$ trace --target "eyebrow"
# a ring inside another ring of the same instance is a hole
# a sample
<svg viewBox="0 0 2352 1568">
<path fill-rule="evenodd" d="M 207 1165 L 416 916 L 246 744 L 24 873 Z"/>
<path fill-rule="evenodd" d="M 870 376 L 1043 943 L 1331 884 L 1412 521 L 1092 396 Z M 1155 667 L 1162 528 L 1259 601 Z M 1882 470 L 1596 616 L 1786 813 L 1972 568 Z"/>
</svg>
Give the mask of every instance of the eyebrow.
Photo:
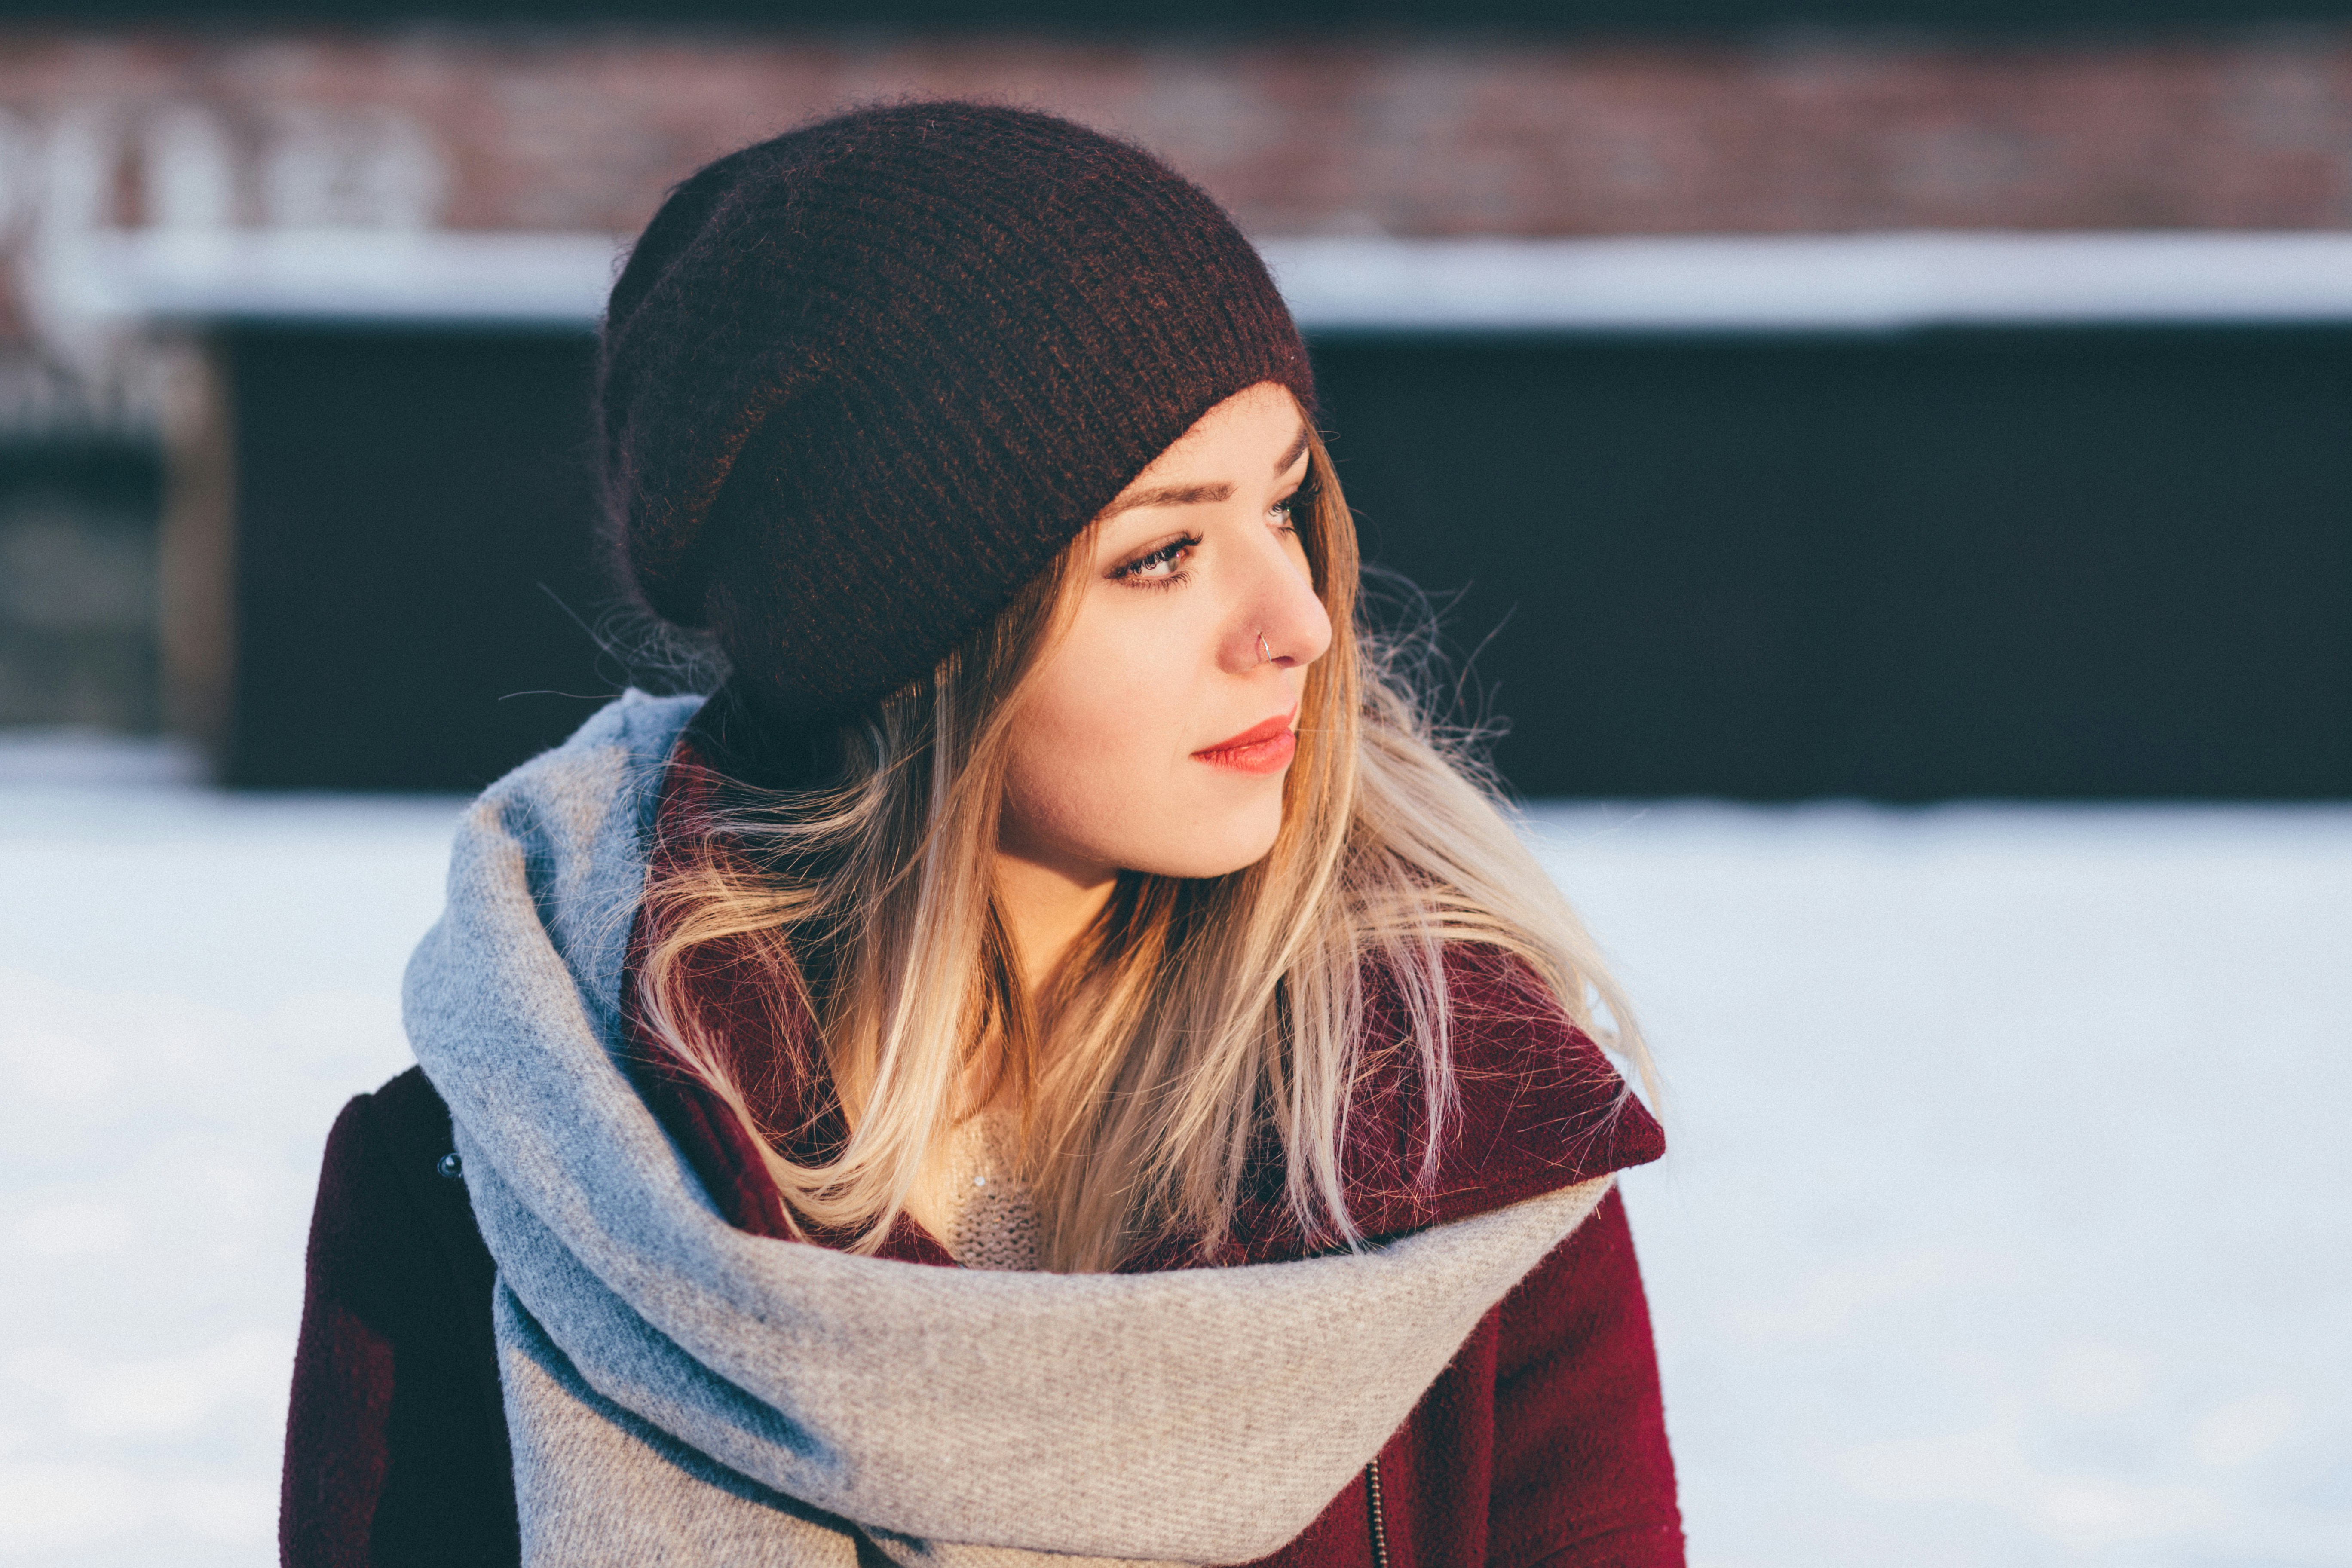
<svg viewBox="0 0 2352 1568">
<path fill-rule="evenodd" d="M 1303 421 L 1297 435 L 1289 447 L 1275 467 L 1275 474 L 1278 477 L 1288 469 L 1308 448 L 1311 432 Z"/>
<path fill-rule="evenodd" d="M 1119 497 L 1100 514 L 1103 520 L 1132 509 L 1201 504 L 1223 501 L 1231 498 L 1234 487 L 1223 482 L 1197 485 L 1159 487 Z M 1285 472 L 1307 450 L 1311 433 L 1303 422 L 1292 444 L 1275 466 L 1274 472 L 1278 477 Z"/>
</svg>

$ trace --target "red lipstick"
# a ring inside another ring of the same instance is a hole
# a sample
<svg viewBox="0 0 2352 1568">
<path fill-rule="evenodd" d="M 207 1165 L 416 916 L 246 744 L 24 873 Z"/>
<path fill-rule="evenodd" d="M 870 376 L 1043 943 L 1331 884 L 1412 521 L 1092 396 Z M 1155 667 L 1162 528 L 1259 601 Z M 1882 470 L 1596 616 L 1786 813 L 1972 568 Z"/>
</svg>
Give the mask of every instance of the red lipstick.
<svg viewBox="0 0 2352 1568">
<path fill-rule="evenodd" d="M 1296 738 L 1291 727 L 1297 714 L 1296 707 L 1290 711 L 1267 720 L 1238 734 L 1192 753 L 1195 760 L 1242 773 L 1259 775 L 1276 773 L 1288 764 L 1296 752 Z"/>
</svg>

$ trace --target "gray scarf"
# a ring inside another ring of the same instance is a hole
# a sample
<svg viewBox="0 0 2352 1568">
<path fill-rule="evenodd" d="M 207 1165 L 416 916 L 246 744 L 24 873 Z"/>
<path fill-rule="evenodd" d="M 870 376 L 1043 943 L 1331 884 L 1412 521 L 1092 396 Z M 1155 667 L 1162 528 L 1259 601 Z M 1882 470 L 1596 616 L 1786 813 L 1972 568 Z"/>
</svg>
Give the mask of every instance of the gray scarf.
<svg viewBox="0 0 2352 1568">
<path fill-rule="evenodd" d="M 457 831 L 445 914 L 418 948 L 405 976 L 404 1022 L 419 1060 L 452 1110 L 474 1211 L 499 1268 L 494 1316 L 528 1565 L 896 1563 L 982 1568 L 1081 1561 L 1233 1563 L 1272 1552 L 1310 1523 L 1396 1430 L 1482 1315 L 1600 1202 L 1607 1177 L 1357 1254 L 1276 1264 L 1128 1276 L 982 1272 L 904 1264 L 745 1234 L 727 1225 L 619 1067 L 621 975 L 665 759 L 698 701 L 629 694 L 480 797 Z"/>
</svg>

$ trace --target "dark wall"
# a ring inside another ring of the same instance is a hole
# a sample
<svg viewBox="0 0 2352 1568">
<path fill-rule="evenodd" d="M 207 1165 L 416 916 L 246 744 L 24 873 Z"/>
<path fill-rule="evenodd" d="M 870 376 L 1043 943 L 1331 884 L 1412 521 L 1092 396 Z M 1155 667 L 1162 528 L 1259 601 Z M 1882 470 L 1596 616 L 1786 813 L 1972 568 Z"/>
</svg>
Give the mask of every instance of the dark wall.
<svg viewBox="0 0 2352 1568">
<path fill-rule="evenodd" d="M 593 568 L 586 391 L 593 344 L 585 333 L 457 333 L 244 329 L 225 337 L 236 439 L 238 636 L 226 778 L 237 785 L 474 789 L 571 731 L 617 679 L 572 615 L 593 620 L 610 593 Z"/>
<path fill-rule="evenodd" d="M 1975 331 L 1864 341 L 1325 342 L 1317 355 L 1339 473 L 1364 522 L 1368 555 L 1454 599 L 1447 628 L 1495 710 L 1515 722 L 1496 756 L 1517 786 L 1535 795 L 1936 798 L 1958 796 L 2306 798 L 2352 795 L 2352 332 Z"/>
<path fill-rule="evenodd" d="M 159 719 L 154 603 L 161 472 L 157 454 L 149 444 L 54 431 L 0 441 L 0 725 L 68 725 L 135 731 L 155 729 Z"/>
<path fill-rule="evenodd" d="M 1446 630 L 1492 710 L 1512 721 L 1496 760 L 1528 795 L 1939 798 L 2340 798 L 2352 795 L 2352 331 L 1967 331 L 1873 340 L 1322 341 L 1316 352 L 1334 452 L 1373 558 L 1453 598 Z M 611 595 L 592 564 L 585 409 L 590 344 L 578 336 L 244 331 L 229 339 L 239 437 L 241 647 L 229 777 L 248 784 L 472 788 L 567 731 L 626 675 L 555 600 L 593 623 Z"/>
</svg>

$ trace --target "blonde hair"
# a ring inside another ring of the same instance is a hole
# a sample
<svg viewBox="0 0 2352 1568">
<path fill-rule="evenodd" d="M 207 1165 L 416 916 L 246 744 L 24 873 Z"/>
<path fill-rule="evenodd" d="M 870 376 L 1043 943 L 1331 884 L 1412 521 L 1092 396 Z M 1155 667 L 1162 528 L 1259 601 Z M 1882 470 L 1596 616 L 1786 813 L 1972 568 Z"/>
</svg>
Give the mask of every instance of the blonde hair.
<svg viewBox="0 0 2352 1568">
<path fill-rule="evenodd" d="M 1434 1181 L 1455 1097 L 1444 945 L 1486 943 L 1524 960 L 1567 1012 L 1651 1079 L 1651 1063 L 1630 1009 L 1581 923 L 1519 838 L 1489 778 L 1417 698 L 1402 647 L 1360 627 L 1355 529 L 1320 440 L 1313 440 L 1301 532 L 1334 639 L 1307 674 L 1280 830 L 1271 853 L 1248 868 L 1206 880 L 1123 874 L 1104 912 L 1030 1001 L 991 892 L 1009 734 L 1025 679 L 1059 627 L 1092 545 L 1084 535 L 982 633 L 845 733 L 841 777 L 821 787 L 776 794 L 721 781 L 684 840 L 663 845 L 649 888 L 635 1001 L 641 1022 L 751 1130 L 792 1221 L 877 1247 L 905 1208 L 930 1154 L 964 1115 L 1004 1091 L 1017 1102 L 1048 1268 L 1101 1271 L 1171 1236 L 1213 1247 L 1227 1237 L 1255 1154 L 1279 1147 L 1287 1209 L 1309 1239 L 1355 1244 L 1339 1163 L 1354 1089 L 1365 1068 L 1368 984 L 1378 974 L 1406 1027 L 1394 1047 L 1414 1052 L 1427 1111 L 1416 1181 Z M 803 1162 L 779 1151 L 799 1129 L 763 1125 L 730 1041 L 742 1028 L 761 1028 L 803 1052 L 782 1068 L 818 1075 L 844 1113 L 846 1140 Z M 716 962 L 758 1016 L 705 1016 L 693 981 Z M 974 1068 L 992 1050 L 992 1079 L 975 1096 Z"/>
</svg>

